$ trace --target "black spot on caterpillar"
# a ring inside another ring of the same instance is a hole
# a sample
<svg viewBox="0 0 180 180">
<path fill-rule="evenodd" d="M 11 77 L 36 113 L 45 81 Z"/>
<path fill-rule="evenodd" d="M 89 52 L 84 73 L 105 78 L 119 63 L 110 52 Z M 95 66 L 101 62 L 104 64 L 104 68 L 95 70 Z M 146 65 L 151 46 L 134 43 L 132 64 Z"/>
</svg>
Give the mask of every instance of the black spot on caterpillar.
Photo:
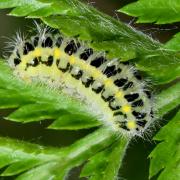
<svg viewBox="0 0 180 180">
<path fill-rule="evenodd" d="M 128 62 L 122 63 L 116 59 L 109 60 L 106 56 L 104 52 L 98 52 L 91 48 L 86 46 L 81 42 L 76 39 L 64 37 L 59 33 L 51 33 L 44 29 L 43 33 L 33 36 L 26 40 L 21 39 L 16 45 L 14 50 L 8 60 L 16 75 L 25 80 L 31 81 L 35 79 L 46 82 L 48 78 L 52 82 L 56 82 L 60 88 L 70 88 L 76 90 L 86 101 L 89 108 L 93 113 L 98 115 L 102 121 L 113 129 L 113 130 L 129 134 L 138 134 L 142 132 L 147 128 L 149 123 L 152 118 L 151 111 L 152 108 L 151 93 L 146 90 L 144 81 L 137 70 Z"/>
<path fill-rule="evenodd" d="M 21 59 L 17 58 L 14 58 L 14 64 L 16 67 L 19 63 L 20 65 Z"/>
</svg>

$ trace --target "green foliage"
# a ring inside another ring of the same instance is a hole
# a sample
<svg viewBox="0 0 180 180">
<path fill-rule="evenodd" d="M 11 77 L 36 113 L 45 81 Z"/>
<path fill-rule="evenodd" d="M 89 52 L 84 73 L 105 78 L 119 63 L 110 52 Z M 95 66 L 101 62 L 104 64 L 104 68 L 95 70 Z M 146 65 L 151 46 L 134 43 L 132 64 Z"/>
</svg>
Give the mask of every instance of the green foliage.
<svg viewBox="0 0 180 180">
<path fill-rule="evenodd" d="M 176 83 L 178 84 L 175 84 L 165 90 L 164 90 L 158 95 L 156 100 L 155 103 L 155 108 L 158 113 L 157 113 L 159 117 L 163 116 L 164 115 L 178 106 L 180 101 L 180 90 L 179 92 L 180 87 L 180 83 Z"/>
<path fill-rule="evenodd" d="M 180 120 L 180 112 L 176 114 L 176 115 L 168 124 L 161 129 L 155 137 L 154 139 L 160 142 L 156 147 L 151 153 L 150 156 L 151 160 L 150 169 L 150 177 L 154 176 L 155 175 L 162 170 L 158 178 L 158 180 L 165 180 L 167 179 L 176 180 L 180 179 Z"/>
<path fill-rule="evenodd" d="M 179 7 L 180 1 L 178 0 L 138 0 L 138 1 L 127 5 L 119 10 L 119 12 L 122 12 L 135 17 L 138 17 L 138 23 L 150 23 L 165 24 L 169 23 L 178 22 L 180 21 L 180 5 Z"/>
<path fill-rule="evenodd" d="M 158 141 L 162 141 L 155 148 L 150 155 L 151 159 L 150 170 L 150 178 L 158 174 L 162 169 L 162 171 L 158 177 L 158 180 L 164 180 L 169 179 L 173 180 L 180 179 L 180 148 L 179 144 L 180 140 L 180 130 L 179 126 L 180 114 L 179 112 L 169 123 L 158 132 L 154 139 Z M 164 0 L 140 0 L 130 4 L 118 10 L 132 16 L 138 17 L 137 23 L 149 23 L 153 22 L 158 24 L 162 24 L 176 22 L 180 21 L 180 0 L 173 0 L 175 1 L 168 0 L 164 1 Z M 177 83 L 173 83 L 173 85 L 167 89 L 162 91 L 157 97 L 155 104 L 155 108 L 157 111 L 157 115 L 160 117 L 179 106 L 180 98 L 180 84 L 177 80 Z M 180 33 L 177 33 L 174 38 L 167 42 L 163 47 L 169 49 L 177 53 L 174 51 L 180 52 Z M 157 71 L 159 68 L 159 73 L 161 73 L 161 60 L 159 60 L 157 66 Z M 179 60 L 177 58 L 177 68 L 180 69 Z M 173 73 L 174 69 L 169 66 L 169 71 Z"/>
<path fill-rule="evenodd" d="M 171 82 L 180 76 L 180 64 L 179 55 L 177 52 L 166 50 L 163 45 L 153 40 L 147 36 L 116 20 L 77 0 L 33 0 L 29 1 L 25 0 L 0 0 L 0 9 L 13 8 L 9 15 L 18 16 L 24 16 L 30 18 L 38 18 L 51 27 L 58 29 L 64 34 L 70 36 L 76 36 L 81 40 L 85 40 L 88 45 L 98 50 L 107 51 L 109 58 L 118 58 L 122 61 L 131 60 L 146 77 L 151 79 L 153 85 Z M 1 175 L 5 176 L 18 175 L 16 179 L 21 179 L 25 180 L 38 178 L 39 179 L 64 179 L 72 168 L 79 166 L 86 162 L 81 173 L 81 177 L 88 177 L 92 180 L 105 179 L 112 180 L 117 178 L 119 168 L 121 167 L 126 148 L 129 140 L 120 138 L 104 127 L 103 127 L 84 138 L 65 148 L 54 148 L 35 145 L 8 139 L 7 137 L 0 138 L 0 168 L 5 168 Z M 37 84 L 27 84 L 15 78 L 7 65 L 2 61 L 0 61 L 0 109 L 13 109 L 13 112 L 5 118 L 12 121 L 24 123 L 37 121 L 52 120 L 52 124 L 47 128 L 58 129 L 73 130 L 82 129 L 100 126 L 102 124 L 88 110 L 84 104 L 76 99 L 71 98 L 59 91 Z M 171 121 L 157 136 L 157 140 L 165 140 L 157 146 L 151 155 L 152 159 L 150 176 L 157 174 L 162 168 L 160 162 L 168 151 L 169 158 L 176 152 L 175 142 L 179 137 L 178 129 Z M 179 18 L 178 14 L 175 19 L 176 2 L 175 0 L 171 12 L 168 7 L 164 12 L 163 17 L 159 15 L 164 9 L 160 12 L 155 10 L 146 17 L 146 12 L 152 11 L 153 6 L 160 7 L 171 1 L 156 1 L 157 5 L 152 1 L 146 4 L 143 16 L 141 18 L 142 5 L 145 1 L 146 0 L 142 0 L 123 8 L 123 11 L 129 11 L 137 12 L 137 16 L 140 16 L 139 21 L 153 22 L 162 23 L 168 20 L 165 14 L 168 14 L 169 22 L 173 22 Z M 156 95 L 155 106 L 158 116 L 162 116 L 179 105 L 179 83 L 178 83 Z M 160 178 L 165 175 L 170 173 L 171 167 L 178 161 L 178 156 L 174 160 L 163 162 L 165 169 Z M 178 50 L 178 40 L 172 40 L 166 46 L 170 49 Z M 166 140 L 170 141 L 171 135 L 173 139 L 172 145 L 173 151 L 169 153 L 171 146 L 166 144 Z M 167 150 L 163 154 L 162 149 L 167 147 Z M 166 130 L 171 132 L 166 136 Z M 177 121 L 177 116 L 172 122 Z M 156 170 L 156 163 L 158 167 Z"/>
<path fill-rule="evenodd" d="M 176 34 L 175 35 L 171 40 L 166 43 L 165 48 L 172 49 L 173 50 L 180 51 L 180 32 Z"/>
<path fill-rule="evenodd" d="M 140 70 L 145 72 L 156 84 L 160 84 L 168 82 L 175 79 L 179 76 L 180 72 L 179 68 L 180 62 L 178 58 L 174 53 L 162 49 L 162 45 L 146 36 L 142 33 L 138 32 L 124 24 L 98 11 L 92 7 L 85 5 L 79 1 L 75 0 L 67 1 L 69 0 L 60 0 L 62 1 L 54 0 L 36 0 L 32 1 L 20 0 L 2 0 L 0 3 L 0 8 L 10 8 L 14 7 L 10 14 L 17 16 L 26 16 L 31 18 L 34 17 L 39 18 L 51 27 L 55 28 L 60 29 L 60 31 L 69 36 L 78 36 L 82 40 L 86 40 L 88 44 L 98 50 L 102 50 L 108 52 L 109 57 L 114 58 L 120 58 L 121 61 L 136 59 L 135 63 Z M 157 69 L 157 60 L 161 66 L 161 70 Z M 169 71 L 169 67 L 175 70 L 173 72 Z M 41 5 L 37 6 L 39 2 Z M 29 6 L 33 7 L 35 8 L 29 8 Z"/>
<path fill-rule="evenodd" d="M 2 176 L 7 176 L 18 175 L 16 179 L 21 180 L 30 180 L 38 178 L 39 180 L 50 179 L 59 180 L 63 179 L 67 176 L 69 171 L 74 167 L 81 165 L 85 161 L 91 156 L 104 149 L 111 145 L 114 140 L 115 142 L 116 136 L 112 132 L 104 128 L 98 130 L 95 132 L 76 142 L 70 146 L 65 148 L 58 148 L 46 147 L 38 145 L 32 144 L 3 137 L 0 138 L 0 168 L 5 168 L 1 175 Z M 125 140 L 122 145 L 126 144 Z M 93 139 L 99 139 L 96 141 Z"/>
<path fill-rule="evenodd" d="M 1 137 L 0 140 L 0 167 L 2 168 L 7 167 L 0 176 L 10 176 L 19 174 L 34 167 L 44 166 L 44 170 L 46 170 L 44 173 L 46 173 L 50 170 L 48 170 L 48 166 L 52 166 L 51 165 L 52 162 L 57 161 L 58 157 L 58 149 L 52 148 L 46 148 L 42 146 L 38 145 L 33 145 L 29 143 L 21 142 L 20 142 L 16 140 L 12 140 L 7 138 Z M 42 171 L 40 176 L 43 175 Z M 27 176 L 28 180 L 30 177 Z M 23 179 L 21 178 L 19 177 L 19 179 Z M 24 176 L 23 173 L 22 176 Z"/>
</svg>

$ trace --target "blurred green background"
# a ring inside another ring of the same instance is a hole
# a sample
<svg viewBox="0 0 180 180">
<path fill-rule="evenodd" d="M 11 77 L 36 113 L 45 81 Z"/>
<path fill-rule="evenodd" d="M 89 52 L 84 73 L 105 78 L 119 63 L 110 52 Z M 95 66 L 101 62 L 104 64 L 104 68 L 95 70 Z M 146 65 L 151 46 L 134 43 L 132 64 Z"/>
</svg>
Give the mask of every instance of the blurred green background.
<svg viewBox="0 0 180 180">
<path fill-rule="evenodd" d="M 11 112 L 7 110 L 0 110 L 0 117 L 1 118 L 0 125 L 0 135 L 5 136 L 16 138 L 23 140 L 27 140 L 30 142 L 39 143 L 44 145 L 55 146 L 59 147 L 71 144 L 77 139 L 84 136 L 94 130 L 68 131 L 64 131 L 48 130 L 44 128 L 50 123 L 49 121 L 38 123 L 31 123 L 24 125 L 17 123 L 10 122 L 2 119 L 2 118 Z M 100 10 L 138 29 L 149 35 L 155 39 L 163 43 L 169 40 L 174 34 L 180 30 L 179 24 L 163 25 L 159 26 L 150 24 L 140 24 L 136 25 L 134 24 L 136 19 L 123 14 L 118 13 L 114 10 L 116 10 L 133 0 L 89 0 L 83 0 L 94 6 Z M 147 140 L 138 139 L 136 138 L 130 145 L 123 163 L 123 167 L 120 171 L 119 176 L 124 178 L 118 178 L 125 180 L 148 180 L 148 172 L 149 164 L 148 155 L 154 147 L 155 142 Z M 2 57 L 4 54 L 4 48 L 5 44 L 8 40 L 7 37 L 12 37 L 17 31 L 26 32 L 28 28 L 32 26 L 32 20 L 28 19 L 11 17 L 6 15 L 9 11 L 7 10 L 0 10 L 0 56 Z M 69 180 L 77 180 L 79 169 L 77 168 L 70 173 Z M 0 178 L 1 179 L 13 179 L 11 178 Z"/>
</svg>

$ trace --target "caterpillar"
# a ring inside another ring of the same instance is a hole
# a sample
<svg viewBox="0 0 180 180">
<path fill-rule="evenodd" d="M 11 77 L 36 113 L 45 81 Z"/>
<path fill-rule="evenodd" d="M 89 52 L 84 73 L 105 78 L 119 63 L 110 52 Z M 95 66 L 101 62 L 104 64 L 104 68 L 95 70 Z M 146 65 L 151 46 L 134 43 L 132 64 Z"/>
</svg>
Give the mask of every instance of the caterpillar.
<svg viewBox="0 0 180 180">
<path fill-rule="evenodd" d="M 16 75 L 26 81 L 39 79 L 41 81 L 46 82 L 50 81 L 66 92 L 70 92 L 72 96 L 75 94 L 83 98 L 87 104 L 100 118 L 106 125 L 111 127 L 114 131 L 118 131 L 127 134 L 141 134 L 150 124 L 152 117 L 152 102 L 151 93 L 146 90 L 146 84 L 139 73 L 134 66 L 127 62 L 123 63 L 117 58 L 115 59 L 109 60 L 105 52 L 100 52 L 96 51 L 92 48 L 87 46 L 85 42 L 82 42 L 76 38 L 69 38 L 56 31 L 51 31 L 47 28 L 41 29 L 39 28 L 38 34 L 32 35 L 29 39 L 17 37 L 14 49 L 9 57 L 8 61 L 13 70 Z"/>
</svg>

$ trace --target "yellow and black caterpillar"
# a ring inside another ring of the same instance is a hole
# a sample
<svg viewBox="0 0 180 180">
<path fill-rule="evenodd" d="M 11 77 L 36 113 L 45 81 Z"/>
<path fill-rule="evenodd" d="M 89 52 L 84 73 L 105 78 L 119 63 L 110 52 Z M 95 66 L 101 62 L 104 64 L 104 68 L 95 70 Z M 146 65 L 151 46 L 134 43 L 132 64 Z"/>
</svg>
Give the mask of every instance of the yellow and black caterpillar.
<svg viewBox="0 0 180 180">
<path fill-rule="evenodd" d="M 87 47 L 81 42 L 76 39 L 71 39 L 64 37 L 58 32 L 50 32 L 46 29 L 40 31 L 38 35 L 33 36 L 28 40 L 18 37 L 16 43 L 14 50 L 9 59 L 9 65 L 13 68 L 16 75 L 25 80 L 34 80 L 39 79 L 40 81 L 51 82 L 57 85 L 66 91 L 71 92 L 71 95 L 78 94 L 85 100 L 92 111 L 97 114 L 99 119 L 109 126 L 114 130 L 129 134 L 138 134 L 144 131 L 148 126 L 152 117 L 152 105 L 151 94 L 146 90 L 144 81 L 135 68 L 128 63 L 121 63 L 118 59 L 108 60 L 104 52 L 96 52 L 91 48 Z"/>
</svg>

